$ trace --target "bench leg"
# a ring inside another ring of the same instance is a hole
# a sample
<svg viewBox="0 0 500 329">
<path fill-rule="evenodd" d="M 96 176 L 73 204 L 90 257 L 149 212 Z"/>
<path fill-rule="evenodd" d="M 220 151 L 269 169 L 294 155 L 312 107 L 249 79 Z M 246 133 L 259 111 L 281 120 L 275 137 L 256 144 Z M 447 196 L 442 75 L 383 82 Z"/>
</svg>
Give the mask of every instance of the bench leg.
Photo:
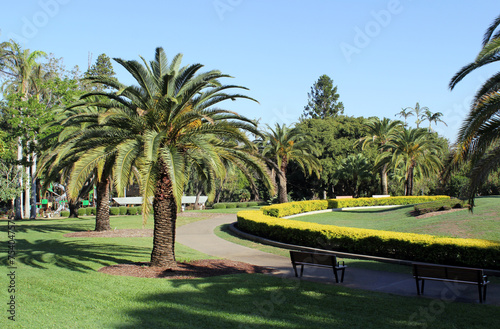
<svg viewBox="0 0 500 329">
<path fill-rule="evenodd" d="M 337 269 L 335 268 L 333 268 L 334 275 L 335 277 L 336 283 L 339 283 L 338 274 L 337 273 Z"/>
<path fill-rule="evenodd" d="M 293 269 L 294 269 L 295 277 L 299 277 L 298 276 L 296 265 L 295 263 L 292 263 Z"/>
<path fill-rule="evenodd" d="M 345 268 L 342 269 L 341 282 L 345 281 L 344 280 Z"/>
<path fill-rule="evenodd" d="M 486 299 L 486 292 L 487 286 L 485 285 L 483 285 L 483 301 L 487 300 Z"/>
<path fill-rule="evenodd" d="M 420 295 L 420 291 L 419 280 L 418 278 L 415 279 L 416 281 L 417 294 Z"/>
<path fill-rule="evenodd" d="M 484 298 L 483 297 L 483 292 L 482 294 L 483 290 L 482 292 L 483 288 L 482 290 L 483 287 L 479 284 L 478 283 L 479 299 L 480 303 L 482 303 Z M 485 286 L 484 287 L 485 289 Z"/>
<path fill-rule="evenodd" d="M 303 275 L 304 265 L 301 265 L 300 277 L 304 276 Z"/>
</svg>

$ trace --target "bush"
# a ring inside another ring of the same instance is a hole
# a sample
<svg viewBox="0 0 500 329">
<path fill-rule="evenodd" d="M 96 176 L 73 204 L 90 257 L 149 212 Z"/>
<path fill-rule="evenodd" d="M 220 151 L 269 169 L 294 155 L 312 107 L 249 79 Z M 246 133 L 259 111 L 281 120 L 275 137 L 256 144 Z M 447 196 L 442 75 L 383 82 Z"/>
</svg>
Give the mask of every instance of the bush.
<svg viewBox="0 0 500 329">
<path fill-rule="evenodd" d="M 232 202 L 230 203 L 226 203 L 226 208 L 235 208 L 237 207 L 237 203 Z"/>
<path fill-rule="evenodd" d="M 237 212 L 238 228 L 246 232 L 259 236 L 284 243 L 352 253 L 439 264 L 484 268 L 500 270 L 500 243 L 485 240 L 438 237 L 424 234 L 406 233 L 333 226 L 278 218 L 264 215 L 261 211 L 252 211 L 248 210 Z"/>
<path fill-rule="evenodd" d="M 120 215 L 120 208 L 118 207 L 110 207 L 109 209 L 110 215 Z"/>
<path fill-rule="evenodd" d="M 259 203 L 254 201 L 252 202 L 248 202 L 247 205 L 249 207 L 254 207 L 259 205 Z"/>
<path fill-rule="evenodd" d="M 69 217 L 70 213 L 70 211 L 64 210 L 60 212 L 60 216 L 63 217 Z"/>
<path fill-rule="evenodd" d="M 137 212 L 135 212 L 139 215 L 143 214 L 142 213 L 142 207 L 140 206 L 135 206 L 132 208 L 135 208 Z"/>
<path fill-rule="evenodd" d="M 79 208 L 77 211 L 78 216 L 83 216 L 87 215 L 87 208 Z"/>
<path fill-rule="evenodd" d="M 452 198 L 448 200 L 441 200 L 430 202 L 414 205 L 414 214 L 416 216 L 432 212 L 447 210 L 454 209 L 464 208 L 470 206 L 466 202 L 455 198 Z"/>
<path fill-rule="evenodd" d="M 240 202 L 236 204 L 236 207 L 239 208 L 244 208 L 248 207 L 248 203 L 246 202 Z"/>
<path fill-rule="evenodd" d="M 128 207 L 127 210 L 127 214 L 130 215 L 136 215 L 138 210 L 137 211 L 137 207 Z"/>
<path fill-rule="evenodd" d="M 226 209 L 226 204 L 224 203 L 217 203 L 213 204 L 213 209 Z"/>
<path fill-rule="evenodd" d="M 127 207 L 125 206 L 120 206 L 119 209 L 119 214 L 122 215 L 126 215 L 127 213 Z"/>
<path fill-rule="evenodd" d="M 96 207 L 89 207 L 85 208 L 86 210 L 86 215 L 90 216 L 91 215 L 96 215 Z"/>
</svg>

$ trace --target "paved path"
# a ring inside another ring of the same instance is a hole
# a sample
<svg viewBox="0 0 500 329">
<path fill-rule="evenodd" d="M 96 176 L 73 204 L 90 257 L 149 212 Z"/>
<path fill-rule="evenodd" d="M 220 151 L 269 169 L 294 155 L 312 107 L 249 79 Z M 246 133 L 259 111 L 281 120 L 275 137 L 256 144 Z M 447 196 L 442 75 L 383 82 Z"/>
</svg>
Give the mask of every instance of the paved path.
<svg viewBox="0 0 500 329">
<path fill-rule="evenodd" d="M 182 244 L 205 253 L 209 255 L 276 269 L 275 275 L 290 277 L 294 277 L 293 270 L 289 258 L 267 253 L 229 242 L 216 236 L 213 231 L 218 226 L 235 222 L 236 214 L 227 214 L 177 227 L 176 240 Z M 417 296 L 415 281 L 412 276 L 410 267 L 407 273 L 384 272 L 351 267 L 347 267 L 344 282 L 339 284 L 346 287 L 362 289 L 408 296 Z M 426 281 L 425 297 L 438 298 L 444 301 L 461 301 L 471 303 L 478 303 L 478 295 L 477 286 L 464 284 L 456 285 L 432 281 Z M 302 279 L 336 284 L 331 270 L 312 267 L 306 267 Z M 500 285 L 489 283 L 487 290 L 486 304 L 500 305 Z"/>
</svg>

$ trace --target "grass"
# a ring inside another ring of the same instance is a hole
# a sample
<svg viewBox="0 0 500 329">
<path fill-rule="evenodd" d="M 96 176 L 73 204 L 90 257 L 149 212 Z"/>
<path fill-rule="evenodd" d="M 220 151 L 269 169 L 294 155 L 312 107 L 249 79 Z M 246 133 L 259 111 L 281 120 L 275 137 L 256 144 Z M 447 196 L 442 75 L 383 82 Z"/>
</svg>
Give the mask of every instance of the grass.
<svg viewBox="0 0 500 329">
<path fill-rule="evenodd" d="M 467 238 L 475 238 L 496 241 L 500 241 L 500 196 L 477 198 L 477 206 L 472 214 L 467 210 L 462 210 L 419 219 L 409 215 L 414 206 L 406 206 L 382 210 L 380 209 L 363 209 L 338 212 L 332 212 L 296 217 L 292 219 L 301 221 L 340 226 L 392 231 L 430 234 L 440 236 L 445 236 Z"/>
<path fill-rule="evenodd" d="M 189 210 L 186 212 L 199 213 L 209 213 L 214 214 L 212 213 L 229 214 L 235 214 L 240 211 L 245 210 L 258 210 L 262 207 L 260 206 L 251 206 L 253 207 L 237 208 L 215 209 L 194 210 Z"/>
<path fill-rule="evenodd" d="M 96 271 L 103 266 L 149 260 L 153 238 L 65 238 L 64 233 L 78 231 L 93 230 L 94 218 L 80 219 L 60 219 L 48 221 L 16 221 L 16 322 L 9 321 L 5 310 L 0 318 L 0 328 L 259 328 L 419 328 L 425 326 L 435 328 L 495 328 L 499 325 L 493 315 L 499 311 L 497 306 L 446 302 L 414 297 L 405 297 L 346 288 L 338 285 L 322 284 L 255 274 L 226 276 L 189 280 L 174 280 L 111 276 Z M 112 228 L 142 228 L 142 221 L 140 215 L 111 218 Z M 179 261 L 209 258 L 207 255 L 177 244 L 176 254 Z M 0 301 L 5 304 L 9 298 L 6 278 L 9 271 L 4 264 L 2 276 L 4 288 L 0 290 Z M 7 221 L 0 221 L 0 235 L 7 236 Z M 6 248 L 1 247 L 0 259 L 6 265 Z M 179 217 L 179 225 L 194 219 Z M 145 227 L 152 227 L 152 220 Z"/>
</svg>

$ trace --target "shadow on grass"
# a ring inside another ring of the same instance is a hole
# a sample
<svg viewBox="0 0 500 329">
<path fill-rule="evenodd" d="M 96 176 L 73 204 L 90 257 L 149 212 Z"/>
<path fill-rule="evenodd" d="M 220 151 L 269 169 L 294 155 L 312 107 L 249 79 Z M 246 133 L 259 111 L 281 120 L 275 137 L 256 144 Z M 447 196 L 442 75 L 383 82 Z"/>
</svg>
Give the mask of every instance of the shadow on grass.
<svg viewBox="0 0 500 329">
<path fill-rule="evenodd" d="M 467 315 L 465 311 L 457 311 L 454 305 L 445 305 L 446 311 L 436 315 L 430 320 L 420 315 L 417 310 L 427 308 L 430 300 L 387 295 L 348 288 L 337 285 L 316 285 L 308 282 L 292 279 L 268 278 L 261 275 L 233 275 L 207 279 L 193 280 L 173 280 L 170 286 L 158 286 L 158 292 L 147 294 L 137 299 L 137 307 L 124 311 L 129 323 L 114 326 L 119 329 L 146 328 L 177 328 L 181 329 L 202 328 L 365 328 L 413 328 L 427 326 L 438 328 L 466 327 L 470 325 L 478 327 L 477 321 L 486 326 L 494 320 L 481 320 L 493 308 L 479 310 L 480 314 Z"/>
<path fill-rule="evenodd" d="M 38 269 L 48 269 L 48 265 L 54 266 L 80 272 L 94 271 L 96 267 L 106 266 L 118 263 L 123 263 L 130 262 L 131 257 L 142 257 L 147 258 L 151 251 L 149 248 L 98 243 L 93 241 L 79 240 L 64 241 L 56 240 L 40 240 L 30 241 L 23 239 L 16 239 L 15 250 L 16 250 L 15 261 Z M 7 255 L 0 258 L 0 264 L 7 264 L 8 257 Z"/>
<path fill-rule="evenodd" d="M 64 233 L 82 231 L 92 231 L 95 227 L 95 223 L 85 223 L 63 224 L 45 224 L 47 223 L 31 225 L 23 223 L 22 221 L 22 225 L 19 225 L 19 222 L 16 222 L 15 231 L 17 233 L 27 233 L 31 232 L 46 233 Z M 7 223 L 6 223 L 0 227 L 0 231 L 7 232 Z"/>
</svg>

